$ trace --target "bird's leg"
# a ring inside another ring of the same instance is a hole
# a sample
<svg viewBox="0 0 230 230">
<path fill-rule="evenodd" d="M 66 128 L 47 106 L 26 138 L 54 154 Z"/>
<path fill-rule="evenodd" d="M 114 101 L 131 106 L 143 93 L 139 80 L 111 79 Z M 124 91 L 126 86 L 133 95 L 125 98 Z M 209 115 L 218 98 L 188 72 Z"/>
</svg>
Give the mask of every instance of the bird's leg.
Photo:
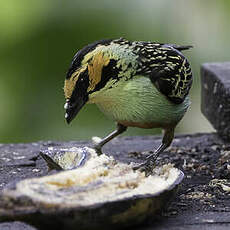
<svg viewBox="0 0 230 230">
<path fill-rule="evenodd" d="M 158 156 L 168 147 L 169 147 L 174 137 L 174 127 L 172 128 L 168 128 L 164 130 L 164 134 L 163 139 L 161 144 L 153 154 L 151 154 L 147 157 L 145 162 L 136 166 L 133 168 L 134 170 L 141 169 L 141 171 L 145 171 L 146 175 L 150 175 L 154 166 L 154 164 Z"/>
<path fill-rule="evenodd" d="M 127 127 L 118 123 L 117 124 L 117 129 L 108 135 L 104 138 L 97 144 L 94 147 L 94 148 L 99 156 L 100 154 L 101 156 L 102 152 L 101 149 L 104 145 L 115 137 L 124 132 L 127 130 Z"/>
<path fill-rule="evenodd" d="M 149 155 L 146 159 L 148 160 L 146 161 L 150 161 L 155 162 L 158 157 L 165 149 L 169 147 L 172 142 L 172 141 L 174 137 L 174 128 L 167 128 L 169 129 L 165 129 L 164 132 L 163 139 L 161 144 L 154 153 Z"/>
</svg>

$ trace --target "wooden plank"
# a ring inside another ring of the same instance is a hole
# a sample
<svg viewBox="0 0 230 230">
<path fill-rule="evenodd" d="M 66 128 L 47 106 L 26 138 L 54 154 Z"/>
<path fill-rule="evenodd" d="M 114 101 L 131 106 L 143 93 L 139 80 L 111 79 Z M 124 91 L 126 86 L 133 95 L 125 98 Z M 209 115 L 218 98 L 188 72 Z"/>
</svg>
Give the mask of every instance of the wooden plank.
<svg viewBox="0 0 230 230">
<path fill-rule="evenodd" d="M 229 167 L 230 157 L 230 144 L 225 142 L 219 138 L 217 134 L 196 134 L 192 135 L 180 135 L 176 137 L 171 148 L 163 153 L 158 160 L 158 164 L 163 164 L 168 162 L 172 162 L 185 173 L 185 178 L 178 194 L 169 207 L 155 220 L 151 219 L 142 225 L 135 228 L 138 229 L 148 230 L 153 229 L 162 230 L 167 228 L 172 229 L 204 229 L 214 230 L 218 229 L 229 229 L 230 225 L 230 193 L 223 190 L 223 186 L 229 186 L 226 179 L 230 179 L 230 171 Z M 37 142 L 39 143 L 17 144 L 4 144 L 0 145 L 0 189 L 11 185 L 17 181 L 25 178 L 41 176 L 47 174 L 47 167 L 45 162 L 38 156 L 40 150 L 54 146 L 55 148 L 91 145 L 86 142 Z M 142 137 L 129 137 L 117 138 L 107 145 L 103 150 L 105 153 L 113 155 L 116 159 L 128 163 L 132 161 L 139 162 L 143 161 L 146 156 L 160 144 L 161 137 L 144 136 Z M 31 226 L 18 222 L 0 223 L 0 229 L 13 229 L 35 230 Z"/>
</svg>

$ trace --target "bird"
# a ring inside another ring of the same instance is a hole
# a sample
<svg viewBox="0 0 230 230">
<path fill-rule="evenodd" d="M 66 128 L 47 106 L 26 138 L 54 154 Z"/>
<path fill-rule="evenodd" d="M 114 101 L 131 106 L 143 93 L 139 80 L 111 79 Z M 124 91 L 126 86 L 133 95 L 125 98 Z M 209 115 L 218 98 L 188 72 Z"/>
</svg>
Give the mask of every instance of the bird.
<svg viewBox="0 0 230 230">
<path fill-rule="evenodd" d="M 150 173 L 157 158 L 164 150 L 170 146 L 173 140 L 175 128 L 186 112 L 190 105 L 189 92 L 192 85 L 193 78 L 190 63 L 181 51 L 193 48 L 189 44 L 188 46 L 146 41 L 132 41 L 122 38 L 117 39 L 106 39 L 97 41 L 86 46 L 77 52 L 73 58 L 65 79 L 64 86 L 64 92 L 66 101 L 64 107 L 66 112 L 65 117 L 67 124 L 71 122 L 85 104 L 96 104 L 105 115 L 117 123 L 117 129 L 98 142 L 94 147 L 99 156 L 102 152 L 102 147 L 115 137 L 126 131 L 128 127 L 136 127 L 148 129 L 159 128 L 163 129 L 163 137 L 160 146 L 152 153 L 148 156 L 144 162 L 134 167 L 135 170 L 139 169 Z"/>
</svg>

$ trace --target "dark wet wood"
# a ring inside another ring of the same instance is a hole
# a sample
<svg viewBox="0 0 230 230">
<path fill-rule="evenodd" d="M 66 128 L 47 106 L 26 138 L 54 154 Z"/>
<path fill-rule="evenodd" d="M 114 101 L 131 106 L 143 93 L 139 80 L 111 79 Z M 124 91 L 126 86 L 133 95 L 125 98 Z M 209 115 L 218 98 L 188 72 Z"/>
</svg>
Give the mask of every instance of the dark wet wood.
<svg viewBox="0 0 230 230">
<path fill-rule="evenodd" d="M 219 138 L 217 134 L 195 134 L 191 135 L 176 136 L 173 143 L 172 147 L 161 155 L 158 160 L 158 164 L 172 162 L 185 173 L 185 178 L 178 194 L 168 209 L 163 212 L 157 219 L 150 219 L 140 226 L 136 227 L 137 230 L 161 230 L 165 229 L 180 230 L 188 229 L 215 230 L 230 229 L 230 194 L 227 190 L 230 185 L 228 182 L 230 178 L 230 143 L 225 143 Z M 47 174 L 47 165 L 39 155 L 40 149 L 46 149 L 53 146 L 58 147 L 64 147 L 81 146 L 90 145 L 86 142 L 37 142 L 39 143 L 17 144 L 4 144 L 0 145 L 0 189 L 10 185 L 15 182 L 25 178 L 41 176 Z M 142 137 L 131 137 L 117 138 L 105 146 L 103 151 L 114 156 L 118 160 L 125 162 L 142 162 L 147 155 L 151 153 L 161 142 L 161 137 L 144 136 Z M 35 230 L 35 228 L 26 224 L 19 222 L 0 223 L 0 230 Z"/>
</svg>

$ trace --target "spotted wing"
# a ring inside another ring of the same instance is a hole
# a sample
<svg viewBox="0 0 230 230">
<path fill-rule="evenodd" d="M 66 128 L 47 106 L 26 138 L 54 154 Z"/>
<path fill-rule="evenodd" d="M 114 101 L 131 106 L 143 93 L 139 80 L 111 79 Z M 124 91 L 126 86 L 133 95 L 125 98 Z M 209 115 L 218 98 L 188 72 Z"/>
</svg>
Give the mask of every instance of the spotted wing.
<svg viewBox="0 0 230 230">
<path fill-rule="evenodd" d="M 168 99 L 174 103 L 179 104 L 183 102 L 185 98 L 188 94 L 192 84 L 192 74 L 190 66 L 188 61 L 183 55 L 180 51 L 191 47 L 187 46 L 166 45 L 151 43 L 147 43 L 142 46 L 139 53 L 140 59 L 139 61 L 140 65 L 139 71 L 150 77 L 150 78 L 153 83 L 161 93 L 165 95 Z"/>
</svg>

